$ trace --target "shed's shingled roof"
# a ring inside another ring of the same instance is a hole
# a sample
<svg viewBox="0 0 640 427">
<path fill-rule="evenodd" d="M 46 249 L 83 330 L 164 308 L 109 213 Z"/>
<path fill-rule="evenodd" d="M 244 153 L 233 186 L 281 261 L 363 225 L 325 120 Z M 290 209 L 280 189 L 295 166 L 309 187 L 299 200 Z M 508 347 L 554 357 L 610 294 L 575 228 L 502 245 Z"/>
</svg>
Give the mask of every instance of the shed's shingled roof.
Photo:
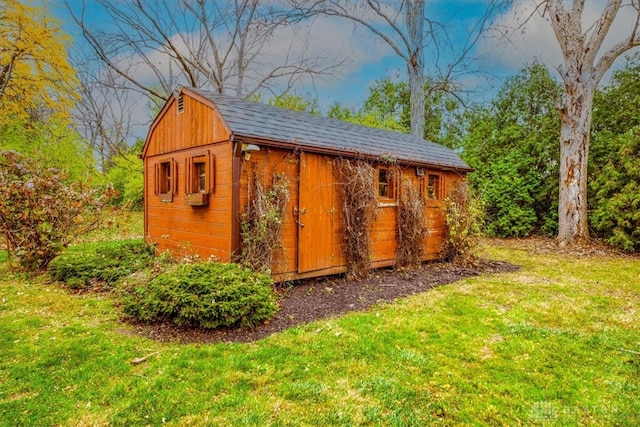
<svg viewBox="0 0 640 427">
<path fill-rule="evenodd" d="M 224 120 L 235 136 L 241 137 L 265 139 L 307 148 L 313 148 L 380 157 L 385 156 L 406 162 L 438 166 L 466 171 L 470 170 L 469 166 L 464 162 L 449 148 L 406 134 L 367 127 L 303 112 L 299 112 L 219 94 L 190 88 L 195 93 L 213 102 Z"/>
</svg>

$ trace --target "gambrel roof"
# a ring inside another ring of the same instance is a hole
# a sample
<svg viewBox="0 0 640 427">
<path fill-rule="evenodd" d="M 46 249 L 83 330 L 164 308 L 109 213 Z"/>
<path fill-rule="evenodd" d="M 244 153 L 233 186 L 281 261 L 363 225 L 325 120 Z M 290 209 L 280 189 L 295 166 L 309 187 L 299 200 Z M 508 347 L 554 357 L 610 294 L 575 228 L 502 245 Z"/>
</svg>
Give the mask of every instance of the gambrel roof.
<svg viewBox="0 0 640 427">
<path fill-rule="evenodd" d="M 184 91 L 191 91 L 212 102 L 236 139 L 274 141 L 279 145 L 311 151 L 329 152 L 341 155 L 357 155 L 381 158 L 391 158 L 401 162 L 470 172 L 471 168 L 450 149 L 441 145 L 403 133 L 378 129 L 350 123 L 305 112 L 299 112 L 219 94 L 185 87 Z"/>
</svg>

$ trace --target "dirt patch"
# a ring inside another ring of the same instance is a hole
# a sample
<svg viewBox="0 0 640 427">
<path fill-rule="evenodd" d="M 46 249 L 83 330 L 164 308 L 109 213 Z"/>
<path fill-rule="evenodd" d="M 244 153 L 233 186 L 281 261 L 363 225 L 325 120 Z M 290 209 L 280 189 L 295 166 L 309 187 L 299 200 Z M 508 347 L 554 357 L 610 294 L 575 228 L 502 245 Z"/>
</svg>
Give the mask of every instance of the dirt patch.
<svg viewBox="0 0 640 427">
<path fill-rule="evenodd" d="M 357 281 L 350 281 L 343 277 L 337 276 L 300 281 L 289 287 L 279 289 L 281 297 L 279 301 L 280 309 L 272 320 L 252 328 L 226 328 L 213 330 L 179 327 L 170 323 L 136 325 L 135 332 L 149 338 L 161 341 L 175 341 L 187 343 L 234 342 L 249 342 L 258 340 L 280 331 L 302 324 L 355 311 L 361 311 L 376 303 L 392 301 L 397 298 L 424 292 L 439 286 L 484 273 L 493 273 L 517 271 L 520 267 L 505 262 L 481 260 L 476 267 L 465 267 L 447 263 L 438 262 L 423 264 L 420 268 L 408 271 L 396 271 L 389 269 L 376 270 L 370 278 Z"/>
</svg>

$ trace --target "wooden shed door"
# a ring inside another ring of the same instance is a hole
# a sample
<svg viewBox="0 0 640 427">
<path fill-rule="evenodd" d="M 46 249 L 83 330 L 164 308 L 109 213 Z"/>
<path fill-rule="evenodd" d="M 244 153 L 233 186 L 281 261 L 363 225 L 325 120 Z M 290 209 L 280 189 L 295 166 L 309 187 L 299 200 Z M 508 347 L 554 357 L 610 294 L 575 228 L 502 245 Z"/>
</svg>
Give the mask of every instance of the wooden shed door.
<svg viewBox="0 0 640 427">
<path fill-rule="evenodd" d="M 301 153 L 300 158 L 299 204 L 297 209 L 298 233 L 298 272 L 302 273 L 332 267 L 332 246 L 334 217 L 337 213 L 334 207 L 334 196 L 333 159 L 326 156 Z"/>
</svg>

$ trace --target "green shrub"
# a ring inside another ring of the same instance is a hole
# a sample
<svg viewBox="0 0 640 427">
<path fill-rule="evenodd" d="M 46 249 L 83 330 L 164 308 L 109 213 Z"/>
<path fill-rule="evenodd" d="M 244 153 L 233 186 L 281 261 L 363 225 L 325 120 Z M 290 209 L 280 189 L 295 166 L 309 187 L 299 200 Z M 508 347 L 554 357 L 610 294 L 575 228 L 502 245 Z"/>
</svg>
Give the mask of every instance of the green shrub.
<svg viewBox="0 0 640 427">
<path fill-rule="evenodd" d="M 119 279 L 132 273 L 149 267 L 154 258 L 154 247 L 144 243 L 142 239 L 134 240 L 103 242 L 72 247 L 56 258 L 49 265 L 49 274 L 56 280 L 64 282 L 71 288 L 86 288 L 97 282 L 111 286 Z"/>
<path fill-rule="evenodd" d="M 107 181 L 111 183 L 118 194 L 112 200 L 113 205 L 124 207 L 137 211 L 142 211 L 143 207 L 143 200 L 144 196 L 143 191 L 144 184 L 143 179 L 143 163 L 138 157 L 137 153 L 139 150 L 133 147 L 132 152 L 119 155 L 112 159 L 113 164 L 106 175 Z"/>
<path fill-rule="evenodd" d="M 273 316 L 277 310 L 277 306 L 270 276 L 252 272 L 237 264 L 206 263 L 197 264 L 180 264 L 163 273 L 155 275 L 148 271 L 130 276 L 121 283 L 120 292 L 122 307 L 125 314 L 139 320 L 150 322 L 167 319 L 179 325 L 198 326 L 205 328 L 236 325 L 245 326 L 252 326 Z"/>
<path fill-rule="evenodd" d="M 518 237 L 527 236 L 534 231 L 539 221 L 536 209 L 537 202 L 535 194 L 539 187 L 538 178 L 534 172 L 523 173 L 523 171 L 529 168 L 525 162 L 511 155 L 507 155 L 495 160 L 493 164 L 482 170 L 476 172 L 470 177 L 473 187 L 480 190 L 486 212 L 486 233 L 491 236 L 508 237 Z"/>
<path fill-rule="evenodd" d="M 590 182 L 591 197 L 590 202 L 590 221 L 596 233 L 610 244 L 629 252 L 640 252 L 640 159 L 638 155 L 640 148 L 640 126 L 636 126 L 624 134 L 609 138 L 610 146 L 617 148 L 610 157 L 607 163 L 600 168 Z"/>
</svg>

